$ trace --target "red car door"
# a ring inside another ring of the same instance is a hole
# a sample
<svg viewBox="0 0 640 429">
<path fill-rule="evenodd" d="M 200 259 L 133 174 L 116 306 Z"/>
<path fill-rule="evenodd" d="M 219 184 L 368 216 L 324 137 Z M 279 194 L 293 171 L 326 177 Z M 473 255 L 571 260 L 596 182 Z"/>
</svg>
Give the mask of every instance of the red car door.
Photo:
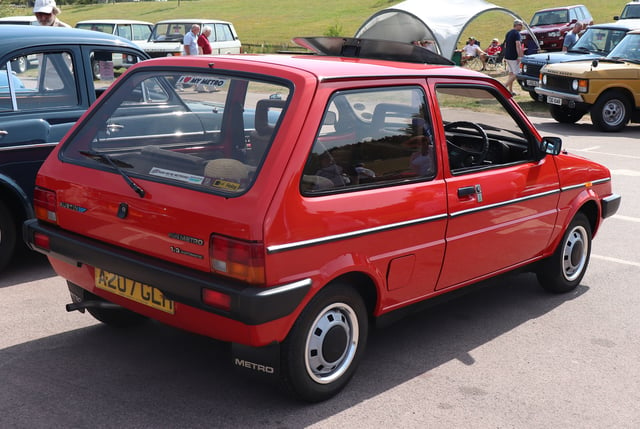
<svg viewBox="0 0 640 429">
<path fill-rule="evenodd" d="M 542 252 L 550 238 L 556 218 L 559 186 L 555 163 L 551 157 L 536 161 L 534 146 L 537 138 L 521 118 L 517 109 L 511 108 L 498 91 L 487 88 L 436 85 L 435 89 L 440 106 L 446 139 L 446 183 L 449 221 L 446 236 L 446 253 L 437 289 L 458 285 L 524 263 Z M 473 111 L 474 103 L 495 103 L 496 113 L 478 113 Z"/>
</svg>

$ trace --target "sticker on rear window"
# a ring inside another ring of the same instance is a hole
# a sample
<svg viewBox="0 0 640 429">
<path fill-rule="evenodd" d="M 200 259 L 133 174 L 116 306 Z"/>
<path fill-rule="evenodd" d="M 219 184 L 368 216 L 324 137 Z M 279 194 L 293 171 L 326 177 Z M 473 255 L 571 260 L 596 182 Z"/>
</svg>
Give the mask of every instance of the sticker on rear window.
<svg viewBox="0 0 640 429">
<path fill-rule="evenodd" d="M 193 184 L 202 184 L 204 180 L 204 177 L 181 172 L 154 167 L 150 170 L 149 174 L 165 178 Z"/>
<path fill-rule="evenodd" d="M 221 87 L 225 85 L 225 80 L 216 78 L 210 78 L 202 76 L 188 76 L 182 75 L 178 80 L 177 84 L 196 84 L 217 87 Z"/>
</svg>

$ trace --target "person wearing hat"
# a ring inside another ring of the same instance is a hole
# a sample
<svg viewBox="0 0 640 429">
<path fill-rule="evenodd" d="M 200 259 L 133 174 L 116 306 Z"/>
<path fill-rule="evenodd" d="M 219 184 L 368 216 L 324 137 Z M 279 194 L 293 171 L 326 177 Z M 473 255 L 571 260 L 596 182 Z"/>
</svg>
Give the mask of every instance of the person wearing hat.
<svg viewBox="0 0 640 429">
<path fill-rule="evenodd" d="M 463 47 L 462 51 L 461 60 L 461 65 L 463 66 L 469 61 L 477 57 L 481 58 L 482 64 L 482 70 L 485 70 L 485 66 L 487 58 L 487 53 L 482 50 L 476 43 L 475 37 L 469 37 L 467 44 Z"/>
<path fill-rule="evenodd" d="M 491 43 L 486 49 L 486 53 L 490 56 L 498 55 L 502 50 L 499 39 L 498 38 L 494 38 Z"/>
<path fill-rule="evenodd" d="M 57 6 L 55 0 L 36 0 L 34 6 L 33 12 L 35 15 L 40 25 L 43 26 L 65 27 L 70 28 L 69 25 L 61 21 L 56 16 L 62 12 Z"/>
<path fill-rule="evenodd" d="M 519 62 L 523 55 L 523 47 L 521 41 L 521 37 L 520 33 L 523 27 L 523 22 L 517 18 L 514 22 L 513 28 L 505 35 L 504 52 L 504 57 L 507 63 L 508 75 L 505 85 L 512 95 L 517 95 L 513 90 L 513 84 L 519 71 Z"/>
</svg>

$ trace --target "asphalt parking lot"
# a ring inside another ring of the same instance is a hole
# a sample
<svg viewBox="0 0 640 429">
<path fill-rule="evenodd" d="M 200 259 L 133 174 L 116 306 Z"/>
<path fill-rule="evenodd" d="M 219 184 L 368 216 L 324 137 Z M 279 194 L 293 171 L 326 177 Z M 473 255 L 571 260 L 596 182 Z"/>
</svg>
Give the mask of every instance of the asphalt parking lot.
<svg viewBox="0 0 640 429">
<path fill-rule="evenodd" d="M 417 314 L 372 334 L 366 356 L 354 379 L 340 395 L 324 403 L 309 405 L 293 402 L 269 386 L 246 379 L 230 369 L 228 345 L 153 323 L 125 332 L 114 331 L 77 312 L 66 314 L 64 306 L 69 300 L 64 281 L 55 275 L 41 256 L 19 263 L 0 277 L 0 428 L 90 427 L 94 428 L 253 427 L 297 428 L 301 427 L 530 428 L 640 428 L 640 331 L 638 278 L 640 271 L 640 203 L 633 192 L 640 178 L 640 125 L 635 125 L 618 134 L 600 134 L 585 119 L 576 125 L 562 125 L 546 118 L 532 118 L 543 135 L 562 136 L 566 150 L 606 164 L 612 171 L 614 190 L 624 197 L 618 214 L 607 220 L 594 240 L 590 267 L 581 285 L 572 294 L 550 295 L 541 290 L 532 274 L 512 274 L 493 279 L 474 292 Z"/>
</svg>

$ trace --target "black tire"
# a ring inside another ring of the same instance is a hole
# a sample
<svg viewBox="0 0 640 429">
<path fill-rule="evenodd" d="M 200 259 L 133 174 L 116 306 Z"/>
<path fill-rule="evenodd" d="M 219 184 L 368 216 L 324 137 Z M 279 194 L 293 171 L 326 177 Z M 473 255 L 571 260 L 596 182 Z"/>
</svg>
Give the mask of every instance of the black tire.
<svg viewBox="0 0 640 429">
<path fill-rule="evenodd" d="M 0 271 L 4 270 L 12 258 L 16 250 L 17 242 L 16 222 L 11 213 L 4 204 L 0 201 Z"/>
<path fill-rule="evenodd" d="M 20 74 L 25 72 L 28 70 L 29 64 L 28 60 L 26 56 L 22 56 L 13 61 L 12 62 L 11 66 L 13 71 Z"/>
<path fill-rule="evenodd" d="M 111 327 L 121 329 L 134 327 L 144 323 L 147 319 L 146 317 L 121 307 L 112 308 L 94 307 L 87 307 L 87 311 L 97 320 Z M 92 301 L 109 304 L 109 302 L 96 295 L 89 292 L 70 282 L 67 282 L 71 297 L 73 302 L 86 301 Z"/>
<path fill-rule="evenodd" d="M 99 61 L 96 61 L 92 59 L 91 63 L 93 78 L 95 81 L 101 80 L 100 66 Z"/>
<path fill-rule="evenodd" d="M 574 290 L 581 281 L 587 269 L 590 257 L 592 233 L 590 224 L 586 216 L 582 213 L 577 213 L 567 229 L 562 239 L 553 255 L 542 262 L 538 268 L 537 273 L 538 281 L 545 290 L 555 293 L 565 293 Z"/>
<path fill-rule="evenodd" d="M 625 128 L 630 118 L 632 108 L 631 103 L 626 95 L 620 91 L 612 90 L 601 95 L 591 109 L 590 114 L 592 122 L 599 130 L 607 132 L 618 132 Z"/>
<path fill-rule="evenodd" d="M 282 382 L 286 390 L 296 398 L 311 402 L 323 401 L 337 394 L 348 382 L 355 372 L 365 348 L 368 334 L 368 317 L 366 307 L 362 298 L 352 287 L 342 284 L 334 284 L 319 292 L 302 312 L 282 346 Z"/>
<path fill-rule="evenodd" d="M 546 103 L 546 96 L 538 94 L 534 91 L 528 91 L 529 95 L 532 100 L 537 102 Z"/>
<path fill-rule="evenodd" d="M 575 123 L 579 120 L 584 116 L 584 112 L 574 109 L 554 105 L 550 105 L 550 113 L 554 120 L 560 123 L 564 123 L 571 124 Z"/>
</svg>

